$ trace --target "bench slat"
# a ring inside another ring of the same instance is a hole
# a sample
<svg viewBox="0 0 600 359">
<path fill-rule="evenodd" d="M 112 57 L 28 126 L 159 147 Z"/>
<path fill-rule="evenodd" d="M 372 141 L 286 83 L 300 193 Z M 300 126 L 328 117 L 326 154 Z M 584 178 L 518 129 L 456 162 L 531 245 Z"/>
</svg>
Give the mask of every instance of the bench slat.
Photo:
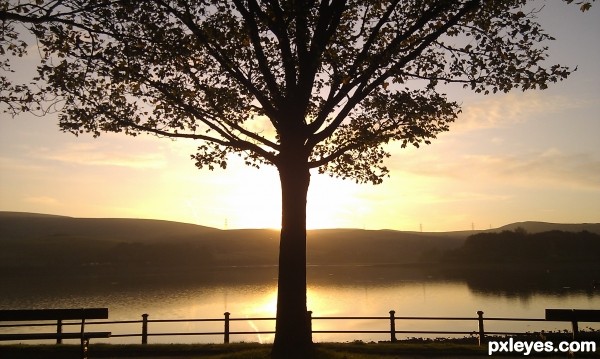
<svg viewBox="0 0 600 359">
<path fill-rule="evenodd" d="M 0 341 L 23 340 L 32 340 L 55 339 L 81 339 L 81 333 L 62 333 L 60 336 L 56 333 L 28 333 L 26 334 L 0 334 Z M 87 339 L 92 338 L 108 338 L 111 336 L 111 332 L 85 332 L 83 337 Z"/>
<path fill-rule="evenodd" d="M 108 308 L 83 308 L 81 309 L 41 309 L 19 310 L 0 310 L 0 321 L 23 321 L 46 320 L 54 320 L 99 319 L 108 319 Z"/>
<path fill-rule="evenodd" d="M 558 321 L 567 321 L 590 322 L 600 322 L 600 310 L 582 309 L 546 309 L 545 316 L 545 320 Z"/>
</svg>

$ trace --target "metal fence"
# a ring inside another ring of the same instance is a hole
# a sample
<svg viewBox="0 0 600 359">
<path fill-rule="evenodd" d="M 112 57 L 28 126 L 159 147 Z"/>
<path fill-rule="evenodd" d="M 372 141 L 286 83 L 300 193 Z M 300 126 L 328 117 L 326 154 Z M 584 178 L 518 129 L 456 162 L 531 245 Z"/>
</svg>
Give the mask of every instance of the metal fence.
<svg viewBox="0 0 600 359">
<path fill-rule="evenodd" d="M 388 316 L 336 317 L 330 316 L 312 317 L 312 312 L 307 312 L 311 325 L 316 321 L 368 320 L 382 322 L 381 329 L 373 330 L 312 330 L 312 334 L 387 334 L 391 342 L 397 341 L 397 334 L 423 334 L 440 336 L 447 335 L 468 335 L 478 338 L 480 346 L 484 343 L 486 336 L 497 335 L 522 335 L 533 334 L 528 332 L 485 331 L 485 323 L 497 321 L 544 322 L 552 322 L 545 319 L 535 318 L 514 318 L 492 317 L 484 318 L 483 311 L 478 311 L 475 317 L 433 317 L 411 316 L 395 316 L 395 311 L 391 310 Z M 275 330 L 259 331 L 235 331 L 230 329 L 230 323 L 238 321 L 275 321 L 275 318 L 260 317 L 256 318 L 232 318 L 229 312 L 225 312 L 222 318 L 178 319 L 149 319 L 149 314 L 143 314 L 141 320 L 99 321 L 90 321 L 85 323 L 89 325 L 111 326 L 109 329 L 124 325 L 139 325 L 140 330 L 133 333 L 113 334 L 111 338 L 128 337 L 139 337 L 142 344 L 148 344 L 148 337 L 171 336 L 223 336 L 223 343 L 229 343 L 232 335 L 274 334 Z M 473 322 L 476 331 L 417 330 L 396 330 L 396 324 L 400 321 L 452 321 Z M 184 332 L 180 331 L 168 332 L 153 332 L 149 330 L 153 323 L 193 323 L 195 322 L 221 322 L 223 331 Z M 56 326 L 56 333 L 61 333 L 64 326 L 81 325 L 77 322 L 60 321 L 52 323 L 0 324 L 0 328 L 43 327 Z"/>
</svg>

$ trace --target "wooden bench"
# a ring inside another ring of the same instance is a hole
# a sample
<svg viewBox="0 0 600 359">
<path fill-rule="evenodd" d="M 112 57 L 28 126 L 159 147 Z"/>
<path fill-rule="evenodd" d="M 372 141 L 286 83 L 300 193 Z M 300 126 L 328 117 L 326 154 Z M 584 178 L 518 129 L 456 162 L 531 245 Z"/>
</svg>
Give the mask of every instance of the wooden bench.
<svg viewBox="0 0 600 359">
<path fill-rule="evenodd" d="M 40 340 L 49 339 L 55 339 L 57 344 L 61 344 L 63 339 L 80 339 L 81 347 L 81 359 L 87 359 L 89 340 L 92 338 L 109 338 L 112 332 L 89 332 L 85 331 L 85 323 L 86 319 L 108 319 L 108 308 L 86 308 L 84 309 L 44 309 L 22 310 L 0 310 L 0 322 L 25 322 L 56 321 L 57 325 L 57 332 L 35 333 L 0 333 L 0 341 Z M 63 324 L 63 320 L 81 320 L 80 332 L 71 332 L 63 333 L 62 328 Z M 27 327 L 27 324 L 22 325 Z"/>
<path fill-rule="evenodd" d="M 572 323 L 573 335 L 573 339 L 576 340 L 579 334 L 578 322 L 600 322 L 600 310 L 576 309 L 546 309 L 545 314 L 545 319 L 549 321 L 564 321 Z"/>
</svg>

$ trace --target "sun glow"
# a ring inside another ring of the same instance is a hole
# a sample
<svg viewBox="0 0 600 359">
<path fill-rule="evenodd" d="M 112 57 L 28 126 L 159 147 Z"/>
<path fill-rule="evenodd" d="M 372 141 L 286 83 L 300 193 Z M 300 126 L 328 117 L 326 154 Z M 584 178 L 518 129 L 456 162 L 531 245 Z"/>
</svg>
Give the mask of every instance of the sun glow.
<svg viewBox="0 0 600 359">
<path fill-rule="evenodd" d="M 356 223 L 356 217 L 362 217 L 369 212 L 369 208 L 359 198 L 360 187 L 355 183 L 322 175 L 313 174 L 311 177 L 311 182 L 308 193 L 307 214 L 307 229 L 333 228 L 352 227 L 362 227 L 365 223 Z"/>
<path fill-rule="evenodd" d="M 246 228 L 267 228 L 280 230 L 281 226 L 281 188 L 278 173 L 274 167 L 266 166 L 256 169 L 246 167 L 241 161 L 234 159 L 225 171 L 218 173 L 219 177 L 215 177 L 215 188 L 211 191 L 203 191 L 201 187 L 192 185 L 189 188 L 200 188 L 192 198 L 186 198 L 184 204 L 188 211 L 201 220 L 203 224 L 225 229 Z M 364 226 L 364 223 L 357 224 L 355 218 L 366 214 L 369 210 L 359 197 L 360 186 L 352 182 L 333 178 L 313 172 L 308 192 L 307 209 L 307 229 L 350 227 Z M 204 173 L 208 175 L 212 177 L 212 173 Z"/>
</svg>

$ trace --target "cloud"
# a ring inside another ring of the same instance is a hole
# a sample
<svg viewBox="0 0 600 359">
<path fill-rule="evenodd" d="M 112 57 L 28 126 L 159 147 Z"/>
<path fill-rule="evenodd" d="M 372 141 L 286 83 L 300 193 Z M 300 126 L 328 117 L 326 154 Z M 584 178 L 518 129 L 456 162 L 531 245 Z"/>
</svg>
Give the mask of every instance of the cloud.
<svg viewBox="0 0 600 359">
<path fill-rule="evenodd" d="M 455 124 L 452 125 L 451 131 L 464 131 L 487 128 L 504 127 L 512 124 L 526 121 L 532 117 L 554 113 L 569 111 L 579 108 L 595 105 L 591 100 L 579 99 L 575 99 L 570 97 L 555 95 L 549 95 L 538 92 L 525 92 L 523 93 L 513 93 L 482 97 L 481 99 L 463 105 L 463 111 L 459 116 Z"/>
<path fill-rule="evenodd" d="M 9 172 L 40 172 L 47 171 L 47 167 L 30 161 L 26 162 L 19 159 L 10 157 L 0 156 L 0 172 L 8 173 Z"/>
<path fill-rule="evenodd" d="M 23 199 L 24 202 L 37 205 L 54 206 L 60 205 L 60 201 L 54 198 L 46 196 L 36 196 L 32 197 L 27 197 Z"/>
<path fill-rule="evenodd" d="M 588 153 L 564 153 L 556 149 L 551 148 L 545 151 L 532 154 L 526 157 L 522 157 L 516 158 L 511 156 L 501 157 L 497 157 L 491 160 L 496 163 L 497 174 L 505 178 L 510 178 L 517 179 L 535 185 L 535 183 L 552 185 L 562 187 L 583 187 L 593 189 L 600 189 L 600 160 Z M 490 159 L 474 158 L 478 161 L 490 162 Z"/>
<path fill-rule="evenodd" d="M 459 181 L 482 181 L 530 187 L 537 187 L 542 186 L 558 188 L 600 189 L 600 158 L 589 153 L 565 153 L 554 148 L 550 148 L 543 151 L 532 152 L 521 154 L 467 155 L 441 160 L 434 156 L 422 157 L 417 161 L 403 165 L 402 171 L 421 176 L 453 179 Z"/>
<path fill-rule="evenodd" d="M 43 148 L 34 154 L 37 158 L 76 164 L 79 165 L 104 166 L 113 166 L 140 169 L 158 169 L 163 168 L 166 164 L 166 160 L 163 154 L 150 152 L 144 153 L 133 144 L 130 146 L 120 146 L 110 147 L 104 144 L 95 144 L 82 142 L 67 145 L 62 148 L 52 149 Z"/>
<path fill-rule="evenodd" d="M 422 202 L 429 203 L 459 202 L 484 201 L 503 201 L 508 200 L 513 197 L 509 195 L 498 195 L 494 194 L 484 193 L 469 191 L 462 191 L 460 192 L 451 193 L 435 194 L 430 194 L 423 197 Z"/>
</svg>

